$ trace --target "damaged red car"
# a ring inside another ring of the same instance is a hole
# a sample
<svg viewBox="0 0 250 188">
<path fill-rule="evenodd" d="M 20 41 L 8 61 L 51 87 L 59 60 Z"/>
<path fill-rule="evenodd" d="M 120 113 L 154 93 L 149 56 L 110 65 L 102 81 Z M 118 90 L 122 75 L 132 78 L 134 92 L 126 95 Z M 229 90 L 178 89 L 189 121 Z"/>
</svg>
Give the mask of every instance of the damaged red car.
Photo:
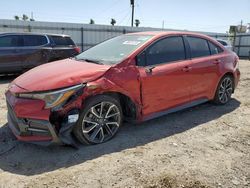
<svg viewBox="0 0 250 188">
<path fill-rule="evenodd" d="M 124 121 L 139 122 L 147 120 L 209 101 L 219 104 L 224 104 L 228 102 L 238 83 L 240 74 L 237 54 L 226 49 L 214 39 L 204 35 L 186 32 L 141 32 L 116 37 L 99 44 L 72 58 L 45 64 L 37 67 L 16 78 L 10 85 L 6 93 L 8 112 L 8 125 L 19 140 L 47 144 L 60 142 L 66 144 L 71 144 L 73 134 L 81 143 L 94 144 L 102 143 L 114 137 Z"/>
</svg>

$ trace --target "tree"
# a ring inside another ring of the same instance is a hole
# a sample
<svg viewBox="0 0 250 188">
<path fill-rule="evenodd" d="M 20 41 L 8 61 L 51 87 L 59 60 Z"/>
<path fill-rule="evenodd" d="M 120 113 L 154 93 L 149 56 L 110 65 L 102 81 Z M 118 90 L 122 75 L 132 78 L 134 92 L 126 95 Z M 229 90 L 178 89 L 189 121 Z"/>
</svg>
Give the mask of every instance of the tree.
<svg viewBox="0 0 250 188">
<path fill-rule="evenodd" d="M 27 21 L 29 19 L 27 15 L 23 14 L 22 19 L 23 21 Z"/>
<path fill-rule="evenodd" d="M 95 24 L 95 21 L 92 19 L 91 18 L 89 24 Z"/>
<path fill-rule="evenodd" d="M 110 21 L 111 25 L 115 26 L 114 25 L 116 24 L 116 20 L 113 18 L 111 18 L 111 23 Z"/>
<path fill-rule="evenodd" d="M 15 15 L 14 18 L 15 20 L 19 20 L 19 16 Z"/>
<path fill-rule="evenodd" d="M 135 23 L 135 24 L 137 28 L 140 24 L 140 21 L 137 19 L 136 18 Z"/>
</svg>

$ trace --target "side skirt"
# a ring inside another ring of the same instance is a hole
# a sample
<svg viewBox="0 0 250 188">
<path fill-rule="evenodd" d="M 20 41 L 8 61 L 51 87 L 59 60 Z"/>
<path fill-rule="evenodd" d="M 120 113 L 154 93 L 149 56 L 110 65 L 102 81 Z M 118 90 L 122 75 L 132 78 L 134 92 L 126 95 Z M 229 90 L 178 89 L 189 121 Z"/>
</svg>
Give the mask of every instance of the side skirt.
<svg viewBox="0 0 250 188">
<path fill-rule="evenodd" d="M 208 99 L 207 98 L 203 98 L 201 99 L 195 100 L 181 105 L 176 107 L 171 108 L 166 110 L 154 113 L 144 117 L 143 120 L 144 121 L 146 121 L 152 119 L 168 114 L 172 113 L 188 108 L 204 103 L 208 101 Z"/>
</svg>

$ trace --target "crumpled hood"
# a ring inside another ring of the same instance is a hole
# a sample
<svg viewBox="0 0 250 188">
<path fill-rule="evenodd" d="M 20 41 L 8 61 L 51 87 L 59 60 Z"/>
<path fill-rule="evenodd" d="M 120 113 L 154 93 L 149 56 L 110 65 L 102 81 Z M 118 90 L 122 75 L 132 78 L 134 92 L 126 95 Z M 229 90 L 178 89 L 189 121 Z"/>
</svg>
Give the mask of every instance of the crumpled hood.
<svg viewBox="0 0 250 188">
<path fill-rule="evenodd" d="M 110 67 L 109 65 L 100 65 L 86 62 L 78 61 L 71 59 L 66 59 L 54 62 L 45 64 L 32 69 L 25 73 L 20 76 L 12 82 L 21 88 L 22 88 L 30 92 L 37 91 L 44 91 L 67 87 L 82 83 L 86 83 L 86 82 L 94 80 L 103 75 Z"/>
</svg>

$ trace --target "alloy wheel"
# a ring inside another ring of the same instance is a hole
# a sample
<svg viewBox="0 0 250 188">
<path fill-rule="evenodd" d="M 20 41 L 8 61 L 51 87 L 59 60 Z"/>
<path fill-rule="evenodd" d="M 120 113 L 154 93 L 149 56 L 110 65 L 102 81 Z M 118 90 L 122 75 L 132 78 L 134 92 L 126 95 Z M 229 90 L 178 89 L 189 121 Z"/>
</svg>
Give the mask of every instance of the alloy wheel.
<svg viewBox="0 0 250 188">
<path fill-rule="evenodd" d="M 233 90 L 233 85 L 232 81 L 230 77 L 225 77 L 221 83 L 219 88 L 219 92 L 218 93 L 220 102 L 224 104 L 228 102 L 230 100 Z"/>
<path fill-rule="evenodd" d="M 121 115 L 119 109 L 114 103 L 110 102 L 100 102 L 89 109 L 85 115 L 82 121 L 82 132 L 87 140 L 92 143 L 101 143 L 106 141 L 113 137 L 113 136 L 118 130 L 120 125 L 121 119 Z"/>
</svg>

